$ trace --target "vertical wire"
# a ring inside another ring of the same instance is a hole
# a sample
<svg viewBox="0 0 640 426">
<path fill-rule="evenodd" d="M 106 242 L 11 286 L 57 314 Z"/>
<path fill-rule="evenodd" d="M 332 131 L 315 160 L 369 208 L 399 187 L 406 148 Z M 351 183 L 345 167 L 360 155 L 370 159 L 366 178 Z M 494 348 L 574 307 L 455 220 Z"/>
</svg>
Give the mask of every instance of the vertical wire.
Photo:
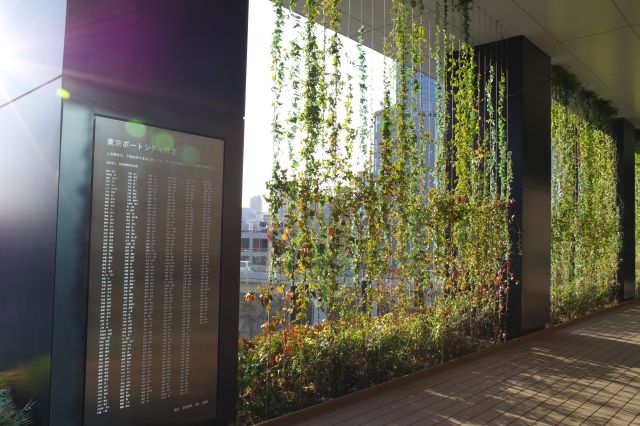
<svg viewBox="0 0 640 426">
<path fill-rule="evenodd" d="M 422 62 L 425 60 L 429 61 L 426 65 L 428 69 L 427 73 L 427 77 L 421 76 L 422 90 L 424 90 L 424 83 L 426 80 L 427 86 L 426 90 L 427 94 L 426 104 L 427 114 L 424 113 L 424 105 L 422 110 L 423 120 L 427 121 L 423 125 L 423 131 L 424 135 L 427 135 L 430 129 L 430 116 L 429 112 L 430 108 L 430 88 L 431 84 L 430 67 L 430 24 L 429 15 L 430 7 L 424 10 L 425 17 L 423 17 L 423 22 L 425 29 L 427 29 L 424 41 L 425 54 L 421 63 L 421 71 L 423 66 Z M 427 157 L 422 159 L 426 164 L 430 168 L 430 149 L 429 138 L 424 137 L 424 155 Z M 421 189 L 425 192 L 429 184 L 429 179 L 428 172 L 429 168 L 425 167 L 424 169 L 425 175 L 425 187 Z M 421 93 L 421 103 L 425 94 Z M 424 19 L 426 19 L 426 24 L 424 24 Z"/>
<path fill-rule="evenodd" d="M 493 98 L 493 102 L 496 102 L 496 107 L 497 107 L 499 81 L 497 77 L 498 69 L 502 64 L 500 56 L 500 50 L 502 47 L 500 36 L 498 33 L 498 19 L 497 16 L 495 20 L 496 34 L 496 39 L 495 44 L 493 65 L 495 69 L 494 72 L 495 79 L 493 82 L 493 87 L 491 88 L 494 94 Z M 497 118 L 497 108 L 494 108 L 494 117 L 496 125 L 498 124 Z M 496 142 L 496 146 L 498 145 Z"/>
<path fill-rule="evenodd" d="M 495 122 L 497 126 L 502 117 L 498 117 L 498 108 L 497 108 L 499 100 L 500 79 L 502 67 L 504 66 L 503 47 L 504 49 L 504 36 L 502 33 L 500 36 L 497 57 L 495 68 L 496 68 L 495 75 L 496 75 L 495 84 L 495 90 L 494 103 L 496 104 L 494 110 L 495 118 Z"/>
<path fill-rule="evenodd" d="M 472 22 L 469 22 L 469 44 L 476 44 L 474 35 L 475 33 L 475 28 L 474 28 L 476 9 L 475 5 L 472 2 L 471 5 L 466 7 L 471 7 L 471 11 L 469 13 L 469 18 Z"/>
<path fill-rule="evenodd" d="M 450 101 L 450 126 L 451 140 L 453 140 L 455 135 L 454 130 L 454 93 L 453 88 L 451 88 Z M 454 177 L 455 179 L 453 162 L 454 148 L 453 143 L 449 143 L 450 151 L 450 158 L 451 162 L 450 173 L 450 183 L 452 188 L 454 188 Z M 452 32 L 452 43 L 450 43 L 450 47 L 452 50 L 448 55 L 451 59 L 453 61 L 455 45 L 457 38 L 455 32 L 455 25 L 451 22 Z M 451 75 L 448 77 L 451 81 L 454 77 L 454 75 L 457 71 L 457 67 L 452 67 Z M 450 18 L 451 21 L 454 18 Z M 446 56 L 445 59 L 446 62 Z M 446 85 L 445 88 L 446 91 Z"/>
<path fill-rule="evenodd" d="M 350 27 L 351 17 L 351 0 L 349 0 L 348 3 L 348 7 L 347 26 L 347 38 L 351 39 Z"/>
<path fill-rule="evenodd" d="M 358 44 L 362 39 L 362 46 L 359 46 L 363 53 L 364 51 L 364 46 L 366 39 L 364 32 L 366 28 L 364 21 L 363 10 L 363 6 L 364 0 L 360 0 L 360 13 L 359 18 L 361 26 L 359 30 L 363 31 L 361 39 L 359 31 L 358 36 Z M 361 158 L 363 171 L 366 166 L 366 155 L 364 147 L 366 143 L 363 136 L 361 139 L 361 149 L 360 151 L 364 158 Z M 360 123 L 361 131 L 365 129 L 366 123 Z M 358 52 L 358 66 L 360 66 L 360 52 Z M 360 115 L 361 120 L 366 120 L 366 117 L 361 114 Z M 360 99 L 361 104 L 360 111 L 362 111 L 362 103 L 366 100 Z M 359 84 L 365 84 L 367 83 L 361 80 Z M 360 76 L 362 77 L 364 73 L 359 72 Z M 360 90 L 360 95 L 363 96 L 362 90 Z M 366 57 L 365 60 L 366 63 Z"/>
<path fill-rule="evenodd" d="M 505 66 L 503 70 L 505 74 L 505 104 L 504 108 L 506 109 L 506 116 L 505 123 L 506 121 L 505 132 L 506 132 L 505 136 L 505 140 L 508 148 L 510 146 L 509 139 L 509 123 L 510 125 L 509 116 L 509 100 L 511 95 L 510 92 L 510 75 L 509 77 L 510 70 L 508 66 Z M 510 64 L 509 58 L 510 52 L 508 48 L 506 51 L 507 60 L 506 58 L 505 63 Z M 508 195 L 510 199 L 513 194 L 509 193 Z M 510 172 L 513 174 L 513 171 Z"/>
<path fill-rule="evenodd" d="M 478 40 L 476 35 L 477 33 L 477 26 L 478 22 L 477 18 L 479 17 L 479 11 L 478 6 L 472 3 L 471 8 L 472 6 L 471 17 L 472 15 L 471 26 L 471 36 L 472 44 L 479 45 Z"/>
<path fill-rule="evenodd" d="M 480 45 L 481 43 L 482 45 L 481 34 L 481 11 L 480 6 L 476 4 L 475 9 L 476 7 L 477 15 L 475 18 L 475 22 L 476 22 L 475 26 L 474 33 L 476 37 L 476 44 Z"/>
<path fill-rule="evenodd" d="M 431 88 L 433 84 L 433 78 L 431 72 L 432 51 L 431 20 L 431 14 L 427 13 L 427 56 L 426 54 L 428 73 L 427 100 L 428 104 L 427 115 L 428 131 L 430 135 L 430 142 L 427 147 L 428 153 L 428 166 L 429 164 L 428 178 L 427 182 L 429 186 L 432 184 L 433 176 L 432 158 L 433 142 L 435 140 L 434 129 L 432 126 L 432 121 L 433 105 Z M 429 1 L 429 11 L 433 13 L 431 1 Z M 426 187 L 424 191 L 428 191 Z"/>
<path fill-rule="evenodd" d="M 437 95 L 433 92 L 437 89 L 436 85 L 438 84 L 437 77 L 432 74 L 437 74 L 432 68 L 432 62 L 435 58 L 430 55 L 429 68 L 430 74 L 432 79 L 429 86 L 430 94 L 429 98 L 432 118 L 430 122 L 430 128 L 433 138 L 433 142 L 431 146 L 432 162 L 435 166 L 435 158 L 437 150 L 437 111 L 439 106 L 437 102 Z M 435 31 L 437 31 L 437 23 L 438 15 L 437 10 L 438 8 L 436 4 L 432 6 L 432 12 L 433 26 L 431 18 L 429 21 L 429 38 L 430 46 L 438 39 L 435 36 Z M 434 172 L 435 174 L 435 168 L 434 168 L 431 175 L 432 181 L 435 181 Z M 433 0 L 435 4 L 439 0 Z"/>
<path fill-rule="evenodd" d="M 484 32 L 483 36 L 486 42 L 490 41 L 489 37 L 488 36 L 488 18 L 487 13 L 485 8 L 484 13 Z"/>
<path fill-rule="evenodd" d="M 386 15 L 386 0 L 383 0 L 383 15 L 382 38 L 382 48 L 384 65 L 383 70 L 383 78 L 386 83 L 387 75 L 387 44 Z M 382 151 L 381 147 L 379 148 L 380 154 L 380 160 L 382 163 Z M 380 124 L 381 134 L 381 145 L 382 143 L 382 127 Z M 384 100 L 382 108 L 384 109 Z M 382 115 L 381 117 L 381 125 L 382 123 Z M 387 89 L 385 86 L 385 92 Z M 382 95 L 386 97 L 386 94 Z"/>
<path fill-rule="evenodd" d="M 386 26 L 387 28 L 386 21 L 386 10 L 387 12 L 386 5 L 386 0 L 383 0 L 383 25 L 382 29 L 383 33 L 383 52 L 385 52 L 387 40 L 387 31 Z M 385 58 L 386 60 L 386 56 L 385 54 Z"/>
<path fill-rule="evenodd" d="M 431 64 L 431 44 L 432 40 L 431 33 L 431 19 L 428 14 L 427 25 L 428 25 L 427 40 L 428 47 L 427 50 L 428 54 L 427 55 L 428 67 L 429 81 L 428 79 L 429 84 L 427 89 L 429 93 L 427 93 L 429 105 L 429 130 L 432 134 L 433 138 L 433 129 L 432 129 L 430 116 L 432 112 L 432 97 L 431 89 L 432 85 Z M 431 150 L 431 146 L 429 149 Z"/>
<path fill-rule="evenodd" d="M 364 27 L 363 14 L 363 6 L 364 0 L 360 0 L 360 6 L 361 4 L 360 11 L 359 19 L 362 27 L 363 25 Z"/>
<path fill-rule="evenodd" d="M 372 137 L 373 141 L 370 152 L 368 154 L 372 166 L 373 162 L 373 158 L 375 150 L 375 116 L 374 112 L 375 108 L 374 101 L 374 96 L 373 91 L 370 95 L 371 105 L 370 111 L 372 116 L 371 118 L 372 122 L 370 123 L 372 130 Z M 371 0 L 371 19 L 370 23 L 371 31 L 371 49 L 375 51 L 374 44 L 374 9 L 373 0 Z M 365 0 L 361 0 L 362 3 Z"/>
<path fill-rule="evenodd" d="M 482 135 L 483 143 L 487 138 L 487 110 L 486 85 L 485 83 L 488 77 L 487 74 L 488 71 L 487 66 L 487 51 L 486 46 L 478 53 L 482 56 L 478 61 L 482 64 L 481 75 L 480 93 L 482 96 L 480 97 L 482 104 Z M 491 140 L 491 135 L 489 130 L 489 147 L 492 147 Z M 491 156 L 495 153 L 491 152 Z"/>
<path fill-rule="evenodd" d="M 421 59 L 417 67 L 419 67 L 417 71 L 419 80 L 417 79 L 419 84 L 418 117 L 422 117 L 423 108 L 422 104 L 423 100 L 423 80 L 424 82 L 423 76 L 422 61 Z M 422 48 L 421 41 L 422 40 L 418 39 L 418 44 L 416 48 L 414 44 L 414 49 L 419 50 L 420 52 L 420 57 L 422 57 Z M 419 19 L 419 25 L 422 26 L 423 21 Z M 415 32 L 415 28 L 411 30 Z M 415 44 L 415 37 L 414 42 Z"/>
<path fill-rule="evenodd" d="M 495 79 L 494 86 L 495 84 L 494 96 L 493 100 L 494 104 L 494 122 L 497 127 L 499 132 L 499 121 L 503 118 L 498 116 L 499 110 L 498 112 L 499 93 L 500 79 L 502 67 L 504 66 L 504 59 L 502 54 L 502 50 L 504 46 L 503 39 L 505 37 L 500 37 L 499 41 L 498 39 L 499 45 L 497 46 L 497 50 L 495 65 L 494 64 L 495 72 L 494 70 Z M 497 137 L 500 137 L 498 132 L 496 132 Z"/>
<path fill-rule="evenodd" d="M 475 39 L 473 35 L 474 33 L 474 23 L 475 7 L 472 2 L 471 5 L 467 6 L 470 10 L 468 14 L 469 16 L 469 36 L 468 43 L 472 45 L 475 44 Z"/>
<path fill-rule="evenodd" d="M 359 18 L 361 27 L 363 32 L 366 27 L 363 20 L 364 19 L 363 14 L 363 6 L 364 0 L 360 0 L 360 5 L 361 5 L 360 9 L 360 13 Z M 363 45 L 365 40 L 363 39 L 366 37 L 362 37 Z M 360 33 L 358 33 L 359 37 L 359 41 L 360 39 Z"/>
</svg>

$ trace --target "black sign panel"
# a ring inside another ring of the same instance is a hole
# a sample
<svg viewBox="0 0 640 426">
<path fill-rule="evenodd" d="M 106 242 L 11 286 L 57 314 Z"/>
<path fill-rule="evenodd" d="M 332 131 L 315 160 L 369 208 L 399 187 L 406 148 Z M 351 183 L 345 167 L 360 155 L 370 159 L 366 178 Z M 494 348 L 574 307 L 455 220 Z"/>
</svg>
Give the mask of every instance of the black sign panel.
<svg viewBox="0 0 640 426">
<path fill-rule="evenodd" d="M 223 146 L 222 140 L 146 126 L 140 123 L 95 117 L 90 263 L 85 390 L 85 425 L 186 425 L 214 418 L 216 412 L 219 291 Z"/>
</svg>

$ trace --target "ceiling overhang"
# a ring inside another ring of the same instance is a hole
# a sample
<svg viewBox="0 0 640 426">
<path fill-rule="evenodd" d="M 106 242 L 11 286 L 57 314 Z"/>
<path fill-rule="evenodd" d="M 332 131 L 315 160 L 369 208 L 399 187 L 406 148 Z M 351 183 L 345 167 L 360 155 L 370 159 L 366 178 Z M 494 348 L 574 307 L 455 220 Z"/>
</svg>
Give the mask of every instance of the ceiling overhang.
<svg viewBox="0 0 640 426">
<path fill-rule="evenodd" d="M 576 75 L 586 89 L 609 101 L 618 111 L 618 116 L 626 118 L 636 127 L 640 127 L 640 0 L 474 0 L 472 8 L 471 41 L 475 44 L 481 44 L 519 35 L 525 36 L 551 57 L 552 63 L 559 65 Z M 382 52 L 384 34 L 389 32 L 391 24 L 389 13 L 392 0 L 342 0 L 340 6 L 345 15 L 340 32 L 356 39 L 358 28 L 363 24 L 366 28 L 365 45 Z M 436 0 L 425 0 L 425 23 L 432 35 L 435 31 L 435 20 Z M 453 16 L 451 26 L 456 33 L 462 34 L 459 18 Z"/>
</svg>

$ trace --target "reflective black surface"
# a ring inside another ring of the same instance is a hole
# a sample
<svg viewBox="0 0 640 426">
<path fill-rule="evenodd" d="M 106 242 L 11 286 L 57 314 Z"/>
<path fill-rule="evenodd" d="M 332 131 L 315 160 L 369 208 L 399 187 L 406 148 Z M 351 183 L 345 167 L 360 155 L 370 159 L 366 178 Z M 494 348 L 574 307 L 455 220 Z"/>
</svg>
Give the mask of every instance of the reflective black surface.
<svg viewBox="0 0 640 426">
<path fill-rule="evenodd" d="M 622 250 L 620 254 L 620 267 L 618 279 L 620 286 L 618 297 L 620 301 L 629 300 L 635 298 L 636 292 L 635 261 L 636 257 L 635 224 L 635 142 L 633 125 L 625 119 L 615 119 L 614 126 L 618 159 L 618 184 L 617 191 L 621 209 Z"/>
<path fill-rule="evenodd" d="M 36 414 L 45 422 L 48 411 L 49 374 L 51 339 L 51 326 L 53 303 L 59 154 L 61 101 L 56 92 L 61 80 L 57 80 L 0 109 L 0 168 L 2 175 L 0 182 L 0 387 L 6 386 L 16 391 L 20 404 L 32 398 L 36 403 Z"/>
<path fill-rule="evenodd" d="M 241 214 L 243 129 L 248 1 L 196 0 L 185 2 L 169 0 L 70 0 L 68 6 L 63 75 L 63 86 L 71 94 L 63 109 L 60 176 L 61 180 L 60 209 L 52 370 L 52 389 L 51 424 L 83 424 L 83 414 L 87 287 L 88 283 L 91 169 L 93 149 L 93 116 L 98 115 L 138 120 L 161 127 L 223 139 L 225 143 L 224 161 L 220 283 L 219 342 L 216 415 L 205 424 L 228 424 L 235 417 L 239 273 L 240 243 L 239 239 Z"/>
<path fill-rule="evenodd" d="M 104 117 L 96 117 L 95 122 L 87 343 L 85 387 L 85 425 L 167 425 L 190 424 L 215 417 L 218 338 L 218 322 L 223 141 Z"/>
<path fill-rule="evenodd" d="M 514 243 L 511 264 L 516 282 L 510 289 L 507 325 L 507 338 L 515 338 L 523 334 L 543 328 L 550 321 L 551 233 L 551 96 L 550 76 L 551 70 L 550 58 L 525 37 L 519 36 L 478 47 L 480 55 L 490 59 L 481 63 L 496 62 L 508 72 L 507 85 L 507 120 L 508 142 L 512 153 L 513 169 L 512 197 L 514 201 L 511 211 L 514 216 L 512 235 Z"/>
</svg>

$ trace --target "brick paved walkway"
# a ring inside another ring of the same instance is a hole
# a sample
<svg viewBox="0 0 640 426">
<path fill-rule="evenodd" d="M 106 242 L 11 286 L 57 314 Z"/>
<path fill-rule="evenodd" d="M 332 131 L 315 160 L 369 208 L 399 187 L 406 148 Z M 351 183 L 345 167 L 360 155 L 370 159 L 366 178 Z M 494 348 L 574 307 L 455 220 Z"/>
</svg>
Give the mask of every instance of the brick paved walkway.
<svg viewBox="0 0 640 426">
<path fill-rule="evenodd" d="M 284 419 L 273 423 L 308 425 L 371 425 L 489 424 L 494 425 L 519 424 L 565 424 L 569 425 L 628 424 L 640 424 L 640 305 L 632 304 L 559 329 L 539 335 L 478 358 L 395 388 L 386 389 L 351 402 L 333 407 L 329 404 L 322 412 L 309 413 L 304 419 Z"/>
</svg>

